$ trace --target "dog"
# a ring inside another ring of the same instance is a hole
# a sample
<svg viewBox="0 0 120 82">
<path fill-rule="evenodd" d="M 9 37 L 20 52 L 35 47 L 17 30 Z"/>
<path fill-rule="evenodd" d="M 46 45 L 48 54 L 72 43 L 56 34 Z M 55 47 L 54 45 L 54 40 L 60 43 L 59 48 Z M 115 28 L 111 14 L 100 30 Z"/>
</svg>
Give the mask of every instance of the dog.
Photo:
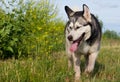
<svg viewBox="0 0 120 82">
<path fill-rule="evenodd" d="M 87 5 L 85 4 L 83 4 L 83 11 L 73 11 L 72 9 L 67 6 L 65 6 L 65 11 L 67 15 L 69 20 L 68 21 L 65 27 L 65 31 L 66 45 L 66 51 L 68 58 L 68 68 L 71 68 L 73 64 L 73 66 L 75 74 L 75 82 L 78 80 L 80 80 L 80 72 L 81 74 L 80 65 L 80 59 L 81 55 L 84 55 L 86 61 L 85 66 L 85 70 L 84 72 L 88 74 L 92 72 L 94 68 L 95 62 L 100 49 L 100 46 L 102 33 L 100 24 L 98 20 L 90 11 Z"/>
</svg>

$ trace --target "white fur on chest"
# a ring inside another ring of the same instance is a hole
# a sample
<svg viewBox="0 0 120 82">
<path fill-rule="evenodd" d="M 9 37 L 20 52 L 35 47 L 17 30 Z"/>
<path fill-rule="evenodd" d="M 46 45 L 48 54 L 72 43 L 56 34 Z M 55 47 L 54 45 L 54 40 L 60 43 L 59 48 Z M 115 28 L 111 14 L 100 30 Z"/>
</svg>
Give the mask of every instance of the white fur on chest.
<svg viewBox="0 0 120 82">
<path fill-rule="evenodd" d="M 78 53 L 87 54 L 89 52 L 90 46 L 85 42 L 81 44 L 78 49 Z"/>
</svg>

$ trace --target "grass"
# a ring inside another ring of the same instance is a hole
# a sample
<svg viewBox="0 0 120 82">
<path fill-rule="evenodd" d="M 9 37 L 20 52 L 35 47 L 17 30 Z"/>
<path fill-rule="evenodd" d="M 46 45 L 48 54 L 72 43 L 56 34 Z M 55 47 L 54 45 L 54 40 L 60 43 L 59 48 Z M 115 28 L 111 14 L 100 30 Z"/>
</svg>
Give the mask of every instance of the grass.
<svg viewBox="0 0 120 82">
<path fill-rule="evenodd" d="M 69 71 L 67 71 L 67 58 L 64 51 L 60 51 L 62 52 L 58 52 L 48 55 L 44 55 L 41 57 L 37 57 L 33 58 L 31 57 L 24 59 L 20 59 L 16 60 L 13 58 L 14 59 L 2 60 L 0 62 L 0 82 L 65 82 L 66 78 L 66 77 L 70 78 L 71 82 L 73 81 L 74 74 L 73 70 Z M 120 43 L 119 45 L 120 41 L 118 40 L 108 39 L 104 39 L 103 41 L 102 39 L 102 44 L 100 52 L 96 62 L 94 72 L 88 77 L 86 77 L 82 72 L 81 77 L 82 82 L 120 82 Z M 81 67 L 83 71 L 84 65 L 84 59 L 82 58 Z"/>
</svg>

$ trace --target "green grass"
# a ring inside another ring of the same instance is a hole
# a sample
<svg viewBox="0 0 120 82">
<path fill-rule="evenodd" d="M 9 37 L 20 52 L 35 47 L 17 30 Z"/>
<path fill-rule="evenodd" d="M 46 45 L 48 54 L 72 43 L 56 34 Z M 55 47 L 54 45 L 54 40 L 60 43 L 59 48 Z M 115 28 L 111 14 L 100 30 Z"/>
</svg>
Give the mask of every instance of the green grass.
<svg viewBox="0 0 120 82">
<path fill-rule="evenodd" d="M 67 58 L 64 51 L 60 52 L 56 52 L 52 54 L 46 55 L 44 55 L 40 57 L 36 57 L 34 58 L 30 57 L 26 59 L 20 59 L 16 60 L 13 58 L 14 59 L 2 60 L 0 62 L 0 82 L 65 82 L 66 78 L 68 77 L 71 81 L 72 82 L 73 80 L 74 74 L 73 70 L 69 71 L 67 71 Z M 81 77 L 82 82 L 120 82 L 120 43 L 119 45 L 120 41 L 118 40 L 112 40 L 104 39 L 102 42 L 101 49 L 98 57 L 96 62 L 94 72 L 88 77 L 86 77 L 82 72 Z M 81 65 L 82 71 L 84 67 L 84 60 L 82 57 L 82 61 Z"/>
</svg>

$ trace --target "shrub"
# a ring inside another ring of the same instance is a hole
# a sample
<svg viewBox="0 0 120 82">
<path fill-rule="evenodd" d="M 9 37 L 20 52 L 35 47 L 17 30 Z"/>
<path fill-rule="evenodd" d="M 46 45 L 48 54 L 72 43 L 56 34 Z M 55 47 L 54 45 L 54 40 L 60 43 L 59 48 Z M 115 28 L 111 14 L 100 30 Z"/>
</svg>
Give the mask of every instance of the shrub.
<svg viewBox="0 0 120 82">
<path fill-rule="evenodd" d="M 41 56 L 44 55 L 42 54 L 47 55 L 61 49 L 63 49 L 63 46 L 60 44 L 63 44 L 63 28 L 64 24 L 58 17 L 58 19 L 56 18 L 57 14 L 57 10 L 52 3 L 51 4 L 49 0 L 41 0 L 36 2 L 31 0 L 29 0 L 26 2 L 23 0 L 17 0 L 17 2 L 15 1 L 8 0 L 9 4 L 9 7 L 6 7 L 6 5 L 3 7 L 7 9 L 1 9 L 0 12 L 1 15 L 0 16 L 1 21 L 0 22 L 0 58 L 6 58 L 14 56 L 16 58 L 32 55 L 39 55 Z M 6 8 L 12 8 L 12 10 L 10 11 L 4 12 L 8 9 Z M 0 1 L 2 4 L 6 4 L 8 2 L 2 1 Z M 11 5 L 12 4 L 14 5 Z"/>
<path fill-rule="evenodd" d="M 120 39 L 120 36 L 116 33 L 118 32 L 107 30 L 106 30 L 103 35 L 104 35 L 104 37 L 112 39 Z"/>
</svg>

